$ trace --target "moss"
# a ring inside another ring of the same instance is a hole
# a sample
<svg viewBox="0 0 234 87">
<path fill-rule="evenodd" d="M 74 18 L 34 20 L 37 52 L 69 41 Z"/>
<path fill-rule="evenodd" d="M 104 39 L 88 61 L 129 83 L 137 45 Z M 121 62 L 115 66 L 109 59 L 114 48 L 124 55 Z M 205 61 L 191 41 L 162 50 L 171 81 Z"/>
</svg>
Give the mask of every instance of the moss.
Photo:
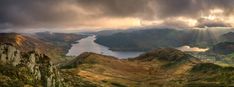
<svg viewBox="0 0 234 87">
<path fill-rule="evenodd" d="M 34 77 L 30 71 L 29 68 L 22 66 L 15 66 L 8 64 L 6 65 L 1 65 L 0 68 L 0 75 L 1 73 L 0 77 L 1 76 L 0 80 L 3 81 L 1 80 L 5 81 L 4 84 L 0 84 L 1 87 L 3 86 L 4 87 L 21 87 L 25 85 L 26 84 L 30 85 L 34 85 L 35 79 L 33 79 Z M 6 85 L 7 84 L 9 85 Z"/>
</svg>

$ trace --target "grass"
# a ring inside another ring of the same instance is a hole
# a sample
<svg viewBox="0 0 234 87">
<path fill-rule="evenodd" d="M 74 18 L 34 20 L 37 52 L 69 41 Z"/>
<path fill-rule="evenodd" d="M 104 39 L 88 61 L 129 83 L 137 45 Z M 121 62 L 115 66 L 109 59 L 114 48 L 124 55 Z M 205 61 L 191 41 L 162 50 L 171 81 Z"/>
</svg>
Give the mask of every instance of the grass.
<svg viewBox="0 0 234 87">
<path fill-rule="evenodd" d="M 185 86 L 212 86 L 216 85 L 221 86 L 228 86 L 232 85 L 234 78 L 234 71 L 233 73 L 234 68 L 230 67 L 225 67 L 211 63 L 204 63 L 195 59 L 191 60 L 188 58 L 184 58 L 188 56 L 177 51 L 175 52 L 167 52 L 170 53 L 176 53 L 170 56 L 164 56 L 165 54 L 160 53 L 154 56 L 154 53 L 141 56 L 141 58 L 132 59 L 126 60 L 117 59 L 109 56 L 105 56 L 93 53 L 89 53 L 89 55 L 84 56 L 80 56 L 76 62 L 80 62 L 79 64 L 72 72 L 90 81 L 104 86 L 111 87 L 141 87 L 164 86 L 168 87 L 175 86 L 180 86 L 178 87 Z M 165 59 L 164 57 L 170 57 Z M 180 58 L 173 58 L 178 57 Z M 146 58 L 146 60 L 143 59 Z"/>
</svg>

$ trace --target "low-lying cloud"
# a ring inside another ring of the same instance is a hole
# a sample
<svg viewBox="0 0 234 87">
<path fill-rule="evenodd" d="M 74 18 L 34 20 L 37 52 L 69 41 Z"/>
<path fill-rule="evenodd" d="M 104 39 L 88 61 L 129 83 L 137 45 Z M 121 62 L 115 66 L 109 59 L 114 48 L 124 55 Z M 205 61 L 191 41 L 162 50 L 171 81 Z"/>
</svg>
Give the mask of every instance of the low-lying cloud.
<svg viewBox="0 0 234 87">
<path fill-rule="evenodd" d="M 195 47 L 185 46 L 181 46 L 183 47 L 179 47 L 176 49 L 186 52 L 204 52 L 210 49 L 208 48 L 201 48 Z"/>
</svg>

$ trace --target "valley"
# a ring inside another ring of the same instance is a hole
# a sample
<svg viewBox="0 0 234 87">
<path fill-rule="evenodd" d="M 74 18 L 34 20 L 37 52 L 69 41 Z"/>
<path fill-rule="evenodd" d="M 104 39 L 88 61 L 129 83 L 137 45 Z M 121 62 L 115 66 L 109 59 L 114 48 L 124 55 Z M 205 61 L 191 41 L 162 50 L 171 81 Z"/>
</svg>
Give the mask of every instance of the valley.
<svg viewBox="0 0 234 87">
<path fill-rule="evenodd" d="M 57 33 L 41 32 L 42 33 L 28 34 L 6 33 L 1 33 L 0 66 L 1 71 L 0 74 L 0 82 L 2 87 L 11 87 L 13 82 L 17 82 L 15 85 L 20 87 L 25 86 L 60 87 L 152 87 L 150 86 L 157 87 L 182 87 L 221 86 L 234 86 L 234 75 L 233 44 L 227 36 L 228 33 L 221 34 L 222 38 L 215 45 L 207 44 L 206 48 L 202 48 L 186 46 L 180 48 L 176 47 L 167 47 L 165 43 L 163 47 L 161 43 L 154 43 L 157 48 L 146 49 L 139 53 L 138 50 L 130 50 L 119 48 L 117 52 L 111 48 L 98 44 L 97 39 L 103 37 L 99 35 L 93 35 Z M 155 30 L 159 33 L 171 31 L 172 30 Z M 128 31 L 126 32 L 122 31 L 122 33 L 126 33 L 133 32 L 131 33 L 141 32 L 141 30 L 137 31 Z M 166 39 L 153 38 L 165 42 L 169 41 Z M 184 42 L 184 39 L 178 39 L 175 41 Z M 165 35 L 165 37 L 172 37 L 169 35 Z M 37 77 L 36 79 L 32 79 L 33 77 Z M 223 39 L 225 35 L 226 39 Z M 152 41 L 149 38 L 148 41 Z"/>
<path fill-rule="evenodd" d="M 0 87 L 234 87 L 234 0 L 0 0 Z"/>
<path fill-rule="evenodd" d="M 78 56 L 83 53 L 86 52 L 91 52 L 100 54 L 104 55 L 108 55 L 113 56 L 119 58 L 132 58 L 138 56 L 144 52 L 135 52 L 127 51 L 129 52 L 125 51 L 113 51 L 109 49 L 109 48 L 96 43 L 95 40 L 96 40 L 96 36 L 94 35 L 90 35 L 92 36 L 88 36 L 87 38 L 84 38 L 78 41 L 78 43 L 72 45 L 71 49 L 69 51 L 66 55 L 69 56 Z"/>
<path fill-rule="evenodd" d="M 174 86 L 178 87 L 187 86 L 194 86 L 198 87 L 203 86 L 222 86 L 226 84 L 232 85 L 233 79 L 233 75 L 232 75 L 234 68 L 230 67 L 224 67 L 211 63 L 203 62 L 196 58 L 189 55 L 178 50 L 172 49 L 159 49 L 144 54 L 138 57 L 131 59 L 118 59 L 114 57 L 101 55 L 100 54 L 90 53 L 87 52 L 82 54 L 75 59 L 69 62 L 62 66 L 62 69 L 70 69 L 73 73 L 78 75 L 89 80 L 90 81 L 105 87 L 105 86 L 112 87 L 147 87 L 152 86 L 159 87 L 163 86 L 168 87 Z M 224 80 L 218 77 L 226 78 Z M 224 72 L 227 76 L 223 76 Z M 229 80 L 230 82 L 225 83 Z"/>
</svg>

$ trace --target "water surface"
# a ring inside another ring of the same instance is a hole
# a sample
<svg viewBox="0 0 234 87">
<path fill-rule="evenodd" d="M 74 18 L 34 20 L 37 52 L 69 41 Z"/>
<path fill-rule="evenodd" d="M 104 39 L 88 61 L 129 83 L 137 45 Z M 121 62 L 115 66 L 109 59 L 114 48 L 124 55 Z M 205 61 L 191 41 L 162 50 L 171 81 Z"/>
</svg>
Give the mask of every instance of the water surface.
<svg viewBox="0 0 234 87">
<path fill-rule="evenodd" d="M 96 36 L 95 35 L 91 35 L 93 36 L 90 36 L 86 38 L 80 39 L 82 40 L 76 41 L 79 43 L 73 44 L 71 48 L 67 54 L 67 56 L 77 56 L 84 52 L 92 52 L 105 55 L 113 56 L 119 58 L 131 58 L 136 57 L 143 53 L 144 52 L 134 52 L 118 51 L 113 51 L 108 49 L 110 48 L 101 45 L 97 43 L 93 42 L 96 40 Z"/>
</svg>

